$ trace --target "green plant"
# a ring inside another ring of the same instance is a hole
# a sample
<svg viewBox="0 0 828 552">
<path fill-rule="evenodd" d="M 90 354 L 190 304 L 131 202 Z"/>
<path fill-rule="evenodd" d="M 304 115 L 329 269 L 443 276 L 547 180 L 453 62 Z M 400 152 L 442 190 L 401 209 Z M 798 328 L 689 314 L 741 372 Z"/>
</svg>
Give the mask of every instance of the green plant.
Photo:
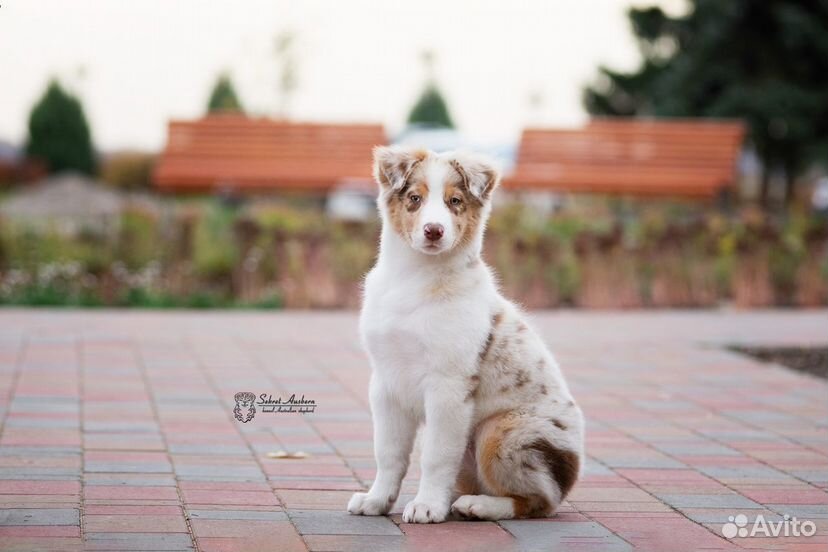
<svg viewBox="0 0 828 552">
<path fill-rule="evenodd" d="M 223 113 L 230 112 L 243 113 L 244 110 L 239 100 L 229 75 L 221 74 L 218 78 L 210 95 L 207 109 L 209 113 Z"/>
<path fill-rule="evenodd" d="M 50 172 L 57 172 L 67 170 L 76 170 L 90 175 L 95 172 L 96 164 L 89 127 L 80 100 L 64 90 L 57 81 L 52 80 L 43 96 L 34 107 L 29 118 L 29 133 L 25 149 L 28 156 L 45 162 Z"/>
<path fill-rule="evenodd" d="M 202 210 L 195 227 L 193 259 L 196 273 L 212 280 L 219 280 L 229 278 L 238 259 L 238 254 L 235 243 L 233 231 L 233 225 L 236 215 L 235 210 L 218 202 L 212 202 Z"/>
</svg>

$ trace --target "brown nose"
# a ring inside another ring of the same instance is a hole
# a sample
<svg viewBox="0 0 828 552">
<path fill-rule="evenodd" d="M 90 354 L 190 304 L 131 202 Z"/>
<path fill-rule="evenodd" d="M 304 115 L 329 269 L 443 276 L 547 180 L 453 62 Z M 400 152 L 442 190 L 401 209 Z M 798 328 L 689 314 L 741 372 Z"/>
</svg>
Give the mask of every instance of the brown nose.
<svg viewBox="0 0 828 552">
<path fill-rule="evenodd" d="M 441 239 L 444 233 L 444 228 L 441 224 L 431 223 L 427 223 L 424 227 L 424 232 L 425 236 L 428 240 L 433 242 L 437 241 Z"/>
</svg>

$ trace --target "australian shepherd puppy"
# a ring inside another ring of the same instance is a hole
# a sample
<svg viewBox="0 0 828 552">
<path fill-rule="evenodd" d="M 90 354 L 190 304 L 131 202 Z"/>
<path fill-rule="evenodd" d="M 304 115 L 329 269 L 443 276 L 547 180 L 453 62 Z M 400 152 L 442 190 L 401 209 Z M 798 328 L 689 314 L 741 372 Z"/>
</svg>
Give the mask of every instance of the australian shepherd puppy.
<svg viewBox="0 0 828 552">
<path fill-rule="evenodd" d="M 404 522 L 428 523 L 443 522 L 451 511 L 462 516 L 489 520 L 552 515 L 577 480 L 583 460 L 583 418 L 551 353 L 525 320 L 520 310 L 500 294 L 492 273 L 481 259 L 481 247 L 493 193 L 499 182 L 498 172 L 485 160 L 471 154 L 431 152 L 398 147 L 378 147 L 374 153 L 374 174 L 380 188 L 378 203 L 383 223 L 378 261 L 367 277 L 359 329 L 373 369 L 369 392 L 373 421 L 377 476 L 368 493 L 355 493 L 347 506 L 351 514 L 386 515 L 398 497 L 418 428 L 424 424 L 419 491 L 401 516 Z"/>
</svg>

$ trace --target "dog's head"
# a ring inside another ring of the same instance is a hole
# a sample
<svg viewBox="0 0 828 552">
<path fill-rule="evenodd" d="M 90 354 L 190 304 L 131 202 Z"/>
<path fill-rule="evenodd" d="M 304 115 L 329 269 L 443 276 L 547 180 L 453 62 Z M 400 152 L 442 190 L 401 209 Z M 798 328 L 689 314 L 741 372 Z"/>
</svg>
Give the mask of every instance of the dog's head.
<svg viewBox="0 0 828 552">
<path fill-rule="evenodd" d="M 380 186 L 378 204 L 385 224 L 415 250 L 428 255 L 437 255 L 461 248 L 480 238 L 491 208 L 491 196 L 499 181 L 499 174 L 487 160 L 476 155 L 456 152 L 437 154 L 429 151 L 400 147 L 377 147 L 374 151 L 374 176 Z"/>
</svg>

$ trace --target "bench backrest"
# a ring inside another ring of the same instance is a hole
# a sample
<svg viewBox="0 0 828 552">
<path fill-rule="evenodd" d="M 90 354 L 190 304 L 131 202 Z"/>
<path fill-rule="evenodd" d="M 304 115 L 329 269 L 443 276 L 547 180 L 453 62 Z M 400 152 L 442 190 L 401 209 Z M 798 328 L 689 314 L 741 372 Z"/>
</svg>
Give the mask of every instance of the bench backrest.
<svg viewBox="0 0 828 552">
<path fill-rule="evenodd" d="M 326 191 L 343 181 L 371 178 L 371 153 L 373 146 L 386 144 L 385 133 L 381 125 L 293 123 L 233 115 L 217 115 L 194 121 L 173 121 L 169 123 L 168 140 L 154 171 L 154 184 L 159 189 L 181 191 L 204 191 L 214 189 L 264 190 L 268 189 Z"/>
<path fill-rule="evenodd" d="M 742 123 L 733 121 L 596 119 L 581 129 L 528 129 L 523 132 L 514 173 L 507 181 L 507 186 L 516 189 L 544 189 L 582 193 L 599 193 L 643 195 L 713 196 L 734 182 L 735 168 L 745 131 Z"/>
</svg>

